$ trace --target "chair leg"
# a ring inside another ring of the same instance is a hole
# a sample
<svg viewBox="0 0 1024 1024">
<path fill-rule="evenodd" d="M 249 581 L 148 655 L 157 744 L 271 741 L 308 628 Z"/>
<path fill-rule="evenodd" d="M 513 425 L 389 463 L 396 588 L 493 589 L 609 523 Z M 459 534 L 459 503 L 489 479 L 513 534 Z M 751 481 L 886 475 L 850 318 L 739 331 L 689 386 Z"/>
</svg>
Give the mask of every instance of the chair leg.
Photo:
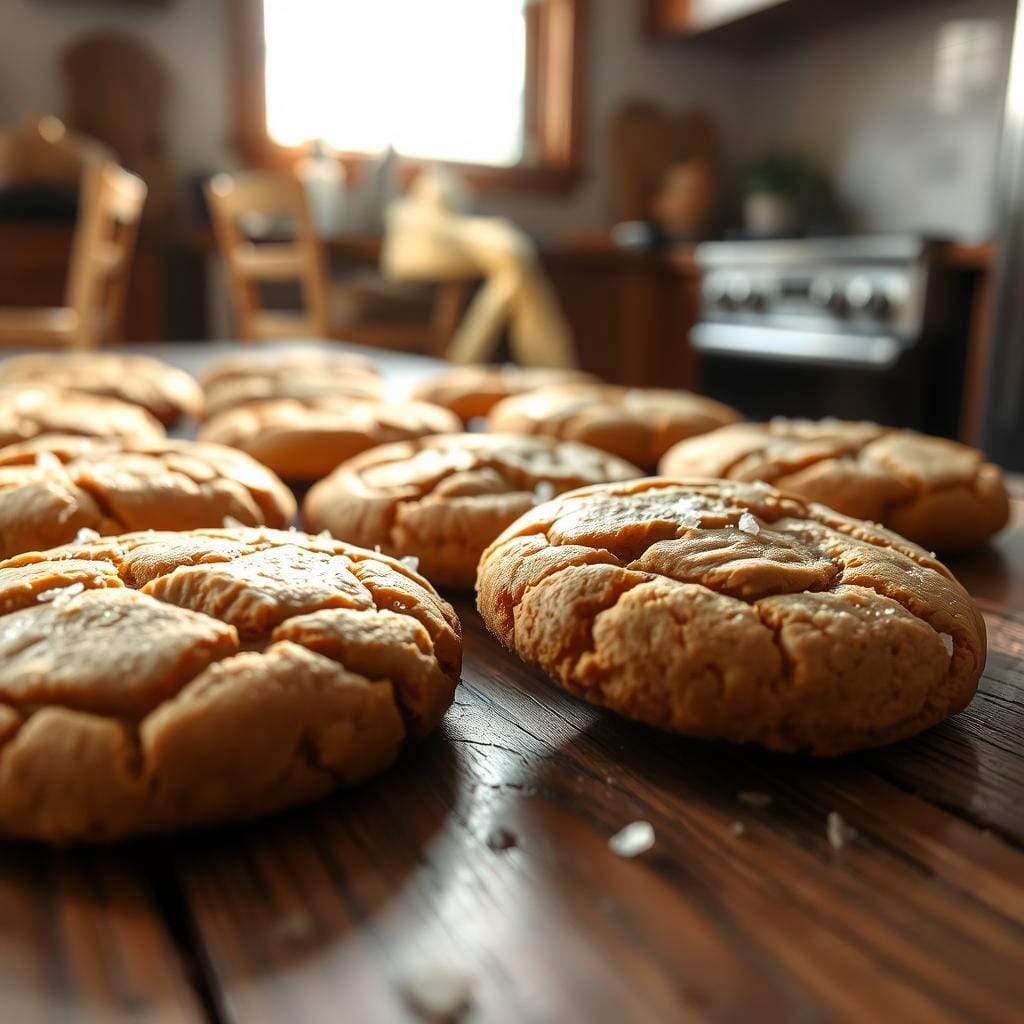
<svg viewBox="0 0 1024 1024">
<path fill-rule="evenodd" d="M 440 283 L 435 301 L 432 337 L 430 346 L 432 350 L 429 354 L 440 357 L 445 357 L 451 341 L 461 321 L 470 286 L 469 281 L 452 281 Z"/>
</svg>

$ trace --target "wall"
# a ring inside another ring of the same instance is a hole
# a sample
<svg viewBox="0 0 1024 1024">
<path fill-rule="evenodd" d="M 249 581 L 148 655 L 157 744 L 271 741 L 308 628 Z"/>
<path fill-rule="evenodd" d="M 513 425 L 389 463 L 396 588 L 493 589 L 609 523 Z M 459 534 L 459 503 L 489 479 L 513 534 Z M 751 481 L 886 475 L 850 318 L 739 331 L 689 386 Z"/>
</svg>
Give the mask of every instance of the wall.
<svg viewBox="0 0 1024 1024">
<path fill-rule="evenodd" d="M 61 113 L 63 103 L 58 61 L 60 52 L 75 37 L 94 30 L 116 29 L 139 37 L 163 59 L 173 79 L 170 131 L 172 154 L 183 173 L 223 168 L 233 163 L 227 142 L 230 132 L 226 58 L 227 25 L 220 0 L 173 0 L 151 7 L 98 0 L 4 0 L 0 28 L 0 124 L 11 124 L 30 110 Z M 628 97 L 649 97 L 674 107 L 698 102 L 726 122 L 736 107 L 729 99 L 728 84 L 736 80 L 736 69 L 730 59 L 696 54 L 683 59 L 673 46 L 650 46 L 641 36 L 638 0 L 590 0 L 588 109 L 585 117 L 589 179 L 568 197 L 484 196 L 478 204 L 485 212 L 506 213 L 541 237 L 569 230 L 599 230 L 608 224 L 609 189 L 603 138 L 610 116 L 619 102 Z"/>
<path fill-rule="evenodd" d="M 853 215 L 853 226 L 863 230 L 914 230 L 969 239 L 989 238 L 994 227 L 991 199 L 1015 5 L 1013 0 L 937 0 L 931 3 L 902 7 L 817 35 L 750 61 L 743 73 L 742 93 L 751 101 L 750 133 L 739 141 L 747 156 L 772 145 L 801 149 L 830 170 Z M 991 25 L 951 37 L 943 27 L 958 19 L 987 19 Z"/>
</svg>

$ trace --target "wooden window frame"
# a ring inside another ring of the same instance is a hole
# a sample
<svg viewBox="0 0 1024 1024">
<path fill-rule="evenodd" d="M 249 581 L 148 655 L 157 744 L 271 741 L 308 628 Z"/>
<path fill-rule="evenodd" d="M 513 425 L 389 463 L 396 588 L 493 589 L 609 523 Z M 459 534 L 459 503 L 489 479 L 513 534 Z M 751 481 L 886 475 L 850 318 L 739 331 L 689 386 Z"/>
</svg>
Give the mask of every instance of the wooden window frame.
<svg viewBox="0 0 1024 1024">
<path fill-rule="evenodd" d="M 473 187 L 485 191 L 509 191 L 567 193 L 583 178 L 583 87 L 584 27 L 588 0 L 539 0 L 525 9 L 528 20 L 525 131 L 527 147 L 536 150 L 517 164 L 506 167 L 454 162 L 445 163 Z M 303 153 L 302 147 L 281 146 L 270 139 L 266 126 L 263 0 L 227 0 L 232 107 L 232 145 L 245 164 L 256 167 L 290 167 Z M 367 156 L 354 151 L 339 154 L 349 171 L 357 175 Z M 411 176 L 431 161 L 401 156 L 402 171 Z"/>
</svg>

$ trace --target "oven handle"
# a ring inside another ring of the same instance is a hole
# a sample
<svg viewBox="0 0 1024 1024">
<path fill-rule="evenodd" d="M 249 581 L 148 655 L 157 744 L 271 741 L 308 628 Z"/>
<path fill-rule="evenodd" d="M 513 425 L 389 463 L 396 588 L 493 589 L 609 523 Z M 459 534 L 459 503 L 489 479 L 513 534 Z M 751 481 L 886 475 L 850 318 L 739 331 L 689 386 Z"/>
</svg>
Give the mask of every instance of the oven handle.
<svg viewBox="0 0 1024 1024">
<path fill-rule="evenodd" d="M 701 321 L 690 330 L 690 342 L 694 349 L 705 354 L 771 362 L 798 363 L 826 367 L 851 367 L 882 371 L 892 368 L 898 361 L 905 347 L 897 338 L 885 335 L 849 335 L 820 332 L 806 332 Z"/>
</svg>

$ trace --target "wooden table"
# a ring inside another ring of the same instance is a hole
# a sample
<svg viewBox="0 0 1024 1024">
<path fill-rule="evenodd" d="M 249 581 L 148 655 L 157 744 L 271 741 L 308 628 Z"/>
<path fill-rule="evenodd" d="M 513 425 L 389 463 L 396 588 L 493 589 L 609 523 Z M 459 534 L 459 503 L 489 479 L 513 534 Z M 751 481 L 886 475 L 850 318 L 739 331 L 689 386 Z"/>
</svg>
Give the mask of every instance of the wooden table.
<svg viewBox="0 0 1024 1024">
<path fill-rule="evenodd" d="M 970 709 L 917 739 L 856 756 L 817 761 L 677 738 L 617 719 L 563 694 L 496 647 L 467 598 L 456 600 L 467 643 L 463 681 L 441 731 L 408 751 L 388 774 L 351 792 L 249 826 L 99 849 L 54 851 L 29 845 L 0 845 L 0 1022 L 96 1021 L 369 1022 L 413 1020 L 402 998 L 402 983 L 424 966 L 464 970 L 475 982 L 469 1021 L 520 1021 L 1010 1021 L 1024 1007 L 1024 487 L 1017 481 L 1015 524 L 989 547 L 951 563 L 983 608 L 989 629 L 989 665 Z M 609 852 L 608 837 L 637 818 L 653 822 L 657 842 L 647 854 L 629 861 Z M 826 837 L 826 815 L 834 809 L 860 833 L 850 845 L 833 850 Z M 424 360 L 387 356 L 387 365 L 406 380 L 430 367 Z M 194 367 L 203 357 L 193 346 L 172 346 L 176 360 Z M 745 790 L 771 794 L 770 807 L 751 807 L 736 796 Z"/>
</svg>

